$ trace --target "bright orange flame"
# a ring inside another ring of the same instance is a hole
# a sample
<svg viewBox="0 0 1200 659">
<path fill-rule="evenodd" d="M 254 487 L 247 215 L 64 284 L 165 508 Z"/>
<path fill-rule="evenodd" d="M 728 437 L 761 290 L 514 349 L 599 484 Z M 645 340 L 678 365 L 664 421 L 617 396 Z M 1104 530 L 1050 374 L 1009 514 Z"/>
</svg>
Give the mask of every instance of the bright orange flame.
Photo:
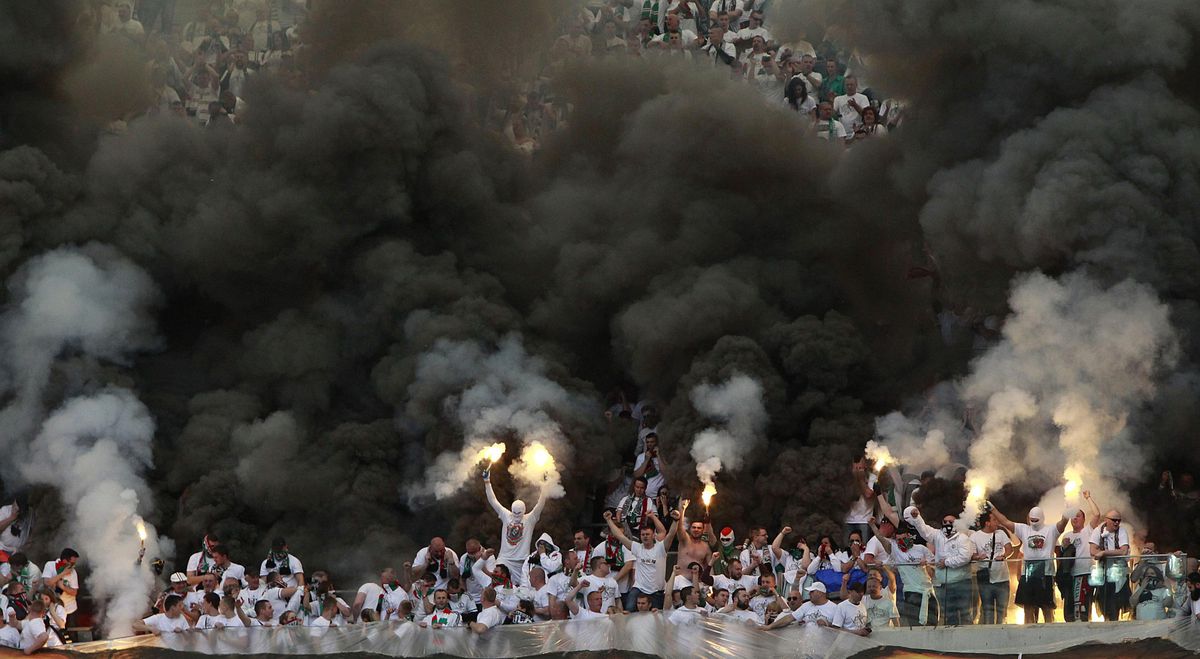
<svg viewBox="0 0 1200 659">
<path fill-rule="evenodd" d="M 137 532 L 140 540 L 144 542 L 147 538 L 147 533 L 145 525 L 143 521 L 138 520 L 136 524 Z"/>
<path fill-rule="evenodd" d="M 502 457 L 506 450 L 506 445 L 503 443 L 495 443 L 481 450 L 479 454 L 479 459 L 485 459 L 489 461 L 489 463 L 494 463 Z"/>
<path fill-rule="evenodd" d="M 706 484 L 701 496 L 702 502 L 705 507 L 708 508 L 714 495 L 717 493 L 714 483 L 710 481 Z"/>
</svg>

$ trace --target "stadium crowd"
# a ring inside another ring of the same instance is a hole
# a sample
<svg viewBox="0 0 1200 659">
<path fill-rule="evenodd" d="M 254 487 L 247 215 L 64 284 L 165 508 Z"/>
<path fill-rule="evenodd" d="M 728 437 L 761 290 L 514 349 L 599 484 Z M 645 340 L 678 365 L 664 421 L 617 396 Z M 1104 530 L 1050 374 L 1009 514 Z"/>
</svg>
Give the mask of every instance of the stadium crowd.
<svg viewBox="0 0 1200 659">
<path fill-rule="evenodd" d="M 549 135 L 569 121 L 570 104 L 552 91 L 554 78 L 570 65 L 579 61 L 623 58 L 641 61 L 666 58 L 686 60 L 744 83 L 767 102 L 794 111 L 813 137 L 850 144 L 887 135 L 903 122 L 900 102 L 883 97 L 866 82 L 861 59 L 830 39 L 781 42 L 770 31 L 768 0 L 715 0 L 710 3 L 640 0 L 592 0 L 574 3 L 558 22 L 564 31 L 537 58 L 531 80 L 473 100 L 479 122 L 523 153 L 534 154 Z M 149 82 L 144 102 L 111 123 L 110 129 L 117 132 L 142 115 L 171 114 L 200 127 L 217 129 L 237 126 L 239 116 L 249 109 L 245 96 L 248 81 L 259 75 L 277 76 L 296 89 L 308 89 L 309 73 L 304 35 L 308 18 L 291 0 L 202 0 L 191 20 L 173 21 L 176 3 L 164 0 L 100 1 L 87 4 L 76 25 L 84 37 L 125 45 L 143 60 Z"/>
</svg>

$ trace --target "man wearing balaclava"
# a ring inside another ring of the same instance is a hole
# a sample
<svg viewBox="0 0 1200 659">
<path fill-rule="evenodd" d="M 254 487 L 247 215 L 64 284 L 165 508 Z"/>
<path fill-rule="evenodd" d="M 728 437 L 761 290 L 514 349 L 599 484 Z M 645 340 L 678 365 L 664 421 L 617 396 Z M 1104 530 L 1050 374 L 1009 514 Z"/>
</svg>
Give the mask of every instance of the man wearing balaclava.
<svg viewBox="0 0 1200 659">
<path fill-rule="evenodd" d="M 538 500 L 531 512 L 526 512 L 525 504 L 520 498 L 513 501 L 510 509 L 504 507 L 497 499 L 490 481 L 489 472 L 484 471 L 482 476 L 485 484 L 485 492 L 489 503 L 500 519 L 502 526 L 499 552 L 496 557 L 498 562 L 507 566 L 515 586 L 525 585 L 520 580 L 523 575 L 523 565 L 530 554 L 534 528 L 544 508 L 548 492 L 544 484 L 540 491 Z"/>
<path fill-rule="evenodd" d="M 1020 541 L 1024 557 L 1015 602 L 1024 609 L 1024 624 L 1036 624 L 1040 610 L 1045 622 L 1052 622 L 1055 605 L 1053 587 L 1055 570 L 1054 549 L 1069 520 L 1064 517 L 1055 525 L 1047 524 L 1041 507 L 1034 507 L 1028 513 L 1028 524 L 1012 522 L 989 502 L 985 502 L 984 511 L 992 513 L 1000 524 L 1014 534 Z"/>
<path fill-rule="evenodd" d="M 925 523 L 916 507 L 911 506 L 905 510 L 905 518 L 918 532 L 934 550 L 935 568 L 933 579 L 938 599 L 942 606 L 942 625 L 966 625 L 974 623 L 971 618 L 972 579 L 971 562 L 974 552 L 974 544 L 964 533 L 959 532 L 957 516 L 949 513 L 942 516 L 940 529 L 936 529 Z"/>
</svg>

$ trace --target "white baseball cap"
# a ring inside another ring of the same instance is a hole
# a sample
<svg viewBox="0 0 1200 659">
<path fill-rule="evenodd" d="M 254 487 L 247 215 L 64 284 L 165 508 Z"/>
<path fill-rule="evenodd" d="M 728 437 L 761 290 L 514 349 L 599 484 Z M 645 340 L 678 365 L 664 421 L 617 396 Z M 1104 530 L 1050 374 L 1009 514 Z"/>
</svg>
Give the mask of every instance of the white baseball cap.
<svg viewBox="0 0 1200 659">
<path fill-rule="evenodd" d="M 824 583 L 818 581 L 804 589 L 809 592 L 816 591 L 827 593 L 827 589 Z"/>
</svg>

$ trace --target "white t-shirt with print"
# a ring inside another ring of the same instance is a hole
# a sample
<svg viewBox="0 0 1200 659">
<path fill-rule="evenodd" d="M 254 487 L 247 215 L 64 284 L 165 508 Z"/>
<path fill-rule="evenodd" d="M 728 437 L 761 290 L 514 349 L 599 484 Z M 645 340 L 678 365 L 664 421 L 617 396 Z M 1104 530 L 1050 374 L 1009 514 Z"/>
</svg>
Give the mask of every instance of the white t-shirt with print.
<svg viewBox="0 0 1200 659">
<path fill-rule="evenodd" d="M 831 624 L 836 618 L 838 614 L 838 610 L 837 605 L 830 601 L 826 601 L 824 604 L 816 605 L 810 601 L 806 601 L 797 609 L 790 613 L 796 621 L 805 624 L 816 624 L 818 620 L 822 619 Z"/>
<path fill-rule="evenodd" d="M 647 594 L 663 591 L 665 587 L 666 557 L 665 543 L 657 540 L 654 545 L 648 549 L 641 543 L 634 543 L 630 551 L 635 561 L 633 587 Z"/>
</svg>

